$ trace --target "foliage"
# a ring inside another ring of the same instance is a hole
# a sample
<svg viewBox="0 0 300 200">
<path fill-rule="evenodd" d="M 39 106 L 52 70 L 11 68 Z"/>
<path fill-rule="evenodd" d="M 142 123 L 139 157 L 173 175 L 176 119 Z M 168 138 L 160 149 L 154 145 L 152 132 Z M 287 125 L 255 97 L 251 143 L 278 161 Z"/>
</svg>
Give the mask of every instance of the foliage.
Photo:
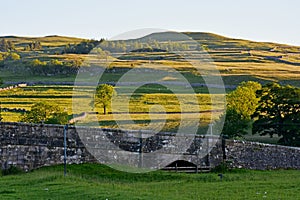
<svg viewBox="0 0 300 200">
<path fill-rule="evenodd" d="M 60 74 L 67 75 L 75 74 L 77 73 L 79 68 L 82 63 L 81 59 L 74 58 L 74 59 L 67 61 L 64 62 L 56 59 L 52 59 L 48 62 L 44 61 L 40 61 L 39 59 L 36 59 L 28 63 L 27 64 L 28 68 L 30 69 L 32 74 L 37 75 L 49 76 L 49 75 L 53 76 L 54 75 L 62 75 Z"/>
<path fill-rule="evenodd" d="M 240 114 L 242 118 L 247 119 L 251 119 L 251 116 L 255 111 L 258 105 L 259 98 L 257 97 L 256 96 L 256 91 L 261 89 L 261 85 L 258 83 L 253 81 L 249 81 L 247 82 L 243 82 L 232 92 L 227 95 L 227 108 L 235 110 L 236 112 Z"/>
<path fill-rule="evenodd" d="M 30 64 L 33 66 L 45 66 L 47 63 L 45 61 L 41 61 L 38 59 L 33 60 Z"/>
<path fill-rule="evenodd" d="M 4 120 L 3 119 L 2 115 L 2 111 L 1 102 L 0 103 L 0 121 Z M 3 81 L 0 77 L 0 87 L 3 83 Z"/>
<path fill-rule="evenodd" d="M 176 51 L 184 51 L 189 50 L 189 46 L 190 45 L 179 42 L 174 42 L 170 41 L 164 42 L 160 42 L 156 40 L 152 39 L 148 39 L 148 40 L 142 42 L 137 40 L 133 41 L 103 41 L 100 45 L 103 50 L 111 52 L 126 52 L 124 51 L 131 52 L 157 52 Z"/>
<path fill-rule="evenodd" d="M 8 57 L 8 59 L 16 61 L 14 60 L 20 60 L 20 58 L 21 58 L 19 54 L 15 53 L 10 53 Z"/>
<path fill-rule="evenodd" d="M 230 163 L 226 162 L 221 162 L 220 164 L 214 167 L 211 171 L 215 173 L 226 173 L 231 171 L 233 169 L 230 167 Z"/>
<path fill-rule="evenodd" d="M 2 175 L 4 176 L 9 175 L 13 175 L 22 174 L 23 172 L 23 170 L 15 166 L 10 166 L 9 168 L 5 169 L 2 170 Z"/>
<path fill-rule="evenodd" d="M 222 121 L 224 124 L 222 130 L 222 134 L 230 138 L 235 138 L 242 137 L 248 133 L 247 130 L 251 128 L 251 116 L 255 111 L 258 104 L 259 98 L 256 97 L 256 91 L 262 87 L 259 83 L 251 81 L 243 82 L 233 91 L 227 95 L 227 108 L 226 113 L 223 114 L 217 122 L 218 127 Z"/>
<path fill-rule="evenodd" d="M 68 114 L 59 107 L 56 105 L 52 105 L 49 103 L 44 102 L 40 102 L 35 104 L 31 107 L 31 110 L 22 115 L 21 119 L 19 119 L 23 122 L 40 123 L 42 123 L 41 122 L 49 124 L 66 124 L 68 121 Z"/>
<path fill-rule="evenodd" d="M 115 93 L 114 87 L 110 85 L 106 84 L 102 84 L 97 86 L 95 95 L 94 100 L 94 105 L 99 105 L 100 103 L 103 107 L 103 113 L 106 114 L 107 112 L 107 107 L 110 105 L 111 101 L 112 98 Z"/>
<path fill-rule="evenodd" d="M 23 49 L 26 51 L 41 50 L 42 48 L 41 42 L 39 41 L 35 41 L 30 43 Z"/>
<path fill-rule="evenodd" d="M 0 103 L 0 123 L 3 120 L 3 117 L 2 117 L 2 108 Z M 0 102 L 1 103 L 1 102 Z"/>
<path fill-rule="evenodd" d="M 67 53 L 82 54 L 86 54 L 90 53 L 91 50 L 100 44 L 103 40 L 102 38 L 100 41 L 96 40 L 90 40 L 84 41 L 76 45 L 72 45 L 70 44 L 66 45 L 63 51 L 63 53 Z"/>
<path fill-rule="evenodd" d="M 253 116 L 256 120 L 253 125 L 253 133 L 258 133 L 261 135 L 270 135 L 271 137 L 275 134 L 282 137 L 279 141 L 279 143 L 286 145 L 300 146 L 300 131 L 299 127 L 300 123 L 300 89 L 292 86 L 282 86 L 276 83 L 275 83 L 265 85 L 257 94 L 260 96 L 259 106 Z"/>
<path fill-rule="evenodd" d="M 59 65 L 63 65 L 63 62 L 56 59 L 52 59 L 50 62 L 50 65 L 56 66 Z"/>
<path fill-rule="evenodd" d="M 231 108 L 230 108 L 225 111 L 227 112 L 223 114 L 217 122 L 218 123 L 220 123 L 223 119 L 224 123 L 222 131 L 222 135 L 226 136 L 229 138 L 241 138 L 248 133 L 247 131 L 250 127 L 251 122 L 250 121 L 249 119 L 245 119 L 242 115 L 235 110 Z"/>
<path fill-rule="evenodd" d="M 5 52 L 9 52 L 15 50 L 15 46 L 14 43 L 11 42 L 11 41 L 4 39 L 3 38 L 0 42 L 0 51 Z"/>
</svg>

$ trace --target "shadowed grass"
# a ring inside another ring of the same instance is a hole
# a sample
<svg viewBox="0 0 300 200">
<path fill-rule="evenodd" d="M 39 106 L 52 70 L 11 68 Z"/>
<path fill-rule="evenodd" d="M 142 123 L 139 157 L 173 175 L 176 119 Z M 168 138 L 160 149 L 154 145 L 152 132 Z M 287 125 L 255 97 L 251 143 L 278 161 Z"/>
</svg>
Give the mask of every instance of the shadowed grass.
<svg viewBox="0 0 300 200">
<path fill-rule="evenodd" d="M 198 199 L 261 199 L 265 198 L 270 199 L 297 199 L 300 191 L 298 185 L 300 184 L 299 171 L 295 170 L 260 171 L 240 170 L 236 170 L 224 174 L 222 182 L 218 176 L 218 173 L 200 174 L 182 174 L 157 171 L 144 174 L 133 174 L 117 171 L 105 166 L 96 164 L 82 164 L 80 165 L 68 165 L 67 177 L 63 177 L 63 166 L 45 167 L 26 174 L 16 175 L 12 175 L 1 177 L 0 186 L 0 191 L 1 199 L 105 199 Z"/>
</svg>

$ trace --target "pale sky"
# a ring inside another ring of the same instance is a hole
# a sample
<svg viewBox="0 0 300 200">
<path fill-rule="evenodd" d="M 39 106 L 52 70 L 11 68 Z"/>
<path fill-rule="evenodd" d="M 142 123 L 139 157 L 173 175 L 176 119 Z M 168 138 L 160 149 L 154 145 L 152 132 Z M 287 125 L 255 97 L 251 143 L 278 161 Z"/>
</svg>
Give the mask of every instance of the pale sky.
<svg viewBox="0 0 300 200">
<path fill-rule="evenodd" d="M 107 1 L 95 0 L 1 0 L 0 25 L 0 35 L 36 36 L 57 35 L 71 36 L 87 38 L 110 38 L 119 34 L 137 29 L 148 28 L 156 28 L 177 31 L 193 31 L 210 32 L 230 37 L 254 40 L 257 41 L 266 41 L 298 45 L 300 46 L 300 0 L 294 0 L 208 0 L 204 1 L 200 0 L 149 0 L 145 1 L 139 0 L 123 0 L 125 1 L 112 0 Z"/>
</svg>

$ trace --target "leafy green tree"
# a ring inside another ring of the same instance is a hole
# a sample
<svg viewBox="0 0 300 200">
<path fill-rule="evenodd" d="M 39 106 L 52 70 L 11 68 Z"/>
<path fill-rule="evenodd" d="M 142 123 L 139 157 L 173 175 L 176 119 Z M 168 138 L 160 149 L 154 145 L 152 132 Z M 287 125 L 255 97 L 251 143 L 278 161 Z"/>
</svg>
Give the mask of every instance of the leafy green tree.
<svg viewBox="0 0 300 200">
<path fill-rule="evenodd" d="M 243 118 L 243 116 L 235 110 L 233 109 L 228 109 L 225 111 L 227 112 L 222 115 L 221 116 L 216 125 L 219 126 L 221 121 L 224 121 L 223 127 L 221 132 L 222 134 L 223 135 L 229 138 L 241 138 L 249 132 L 247 131 L 251 126 L 251 120 Z"/>
<path fill-rule="evenodd" d="M 44 102 L 40 102 L 38 103 L 37 103 L 32 106 L 30 111 L 22 115 L 21 120 L 23 122 L 39 123 L 43 122 L 47 124 L 52 124 L 50 123 L 59 124 L 66 124 L 68 121 L 68 114 L 59 107 L 56 105 L 52 105 L 49 103 Z"/>
<path fill-rule="evenodd" d="M 296 146 L 300 146 L 300 89 L 292 86 L 282 86 L 276 83 L 272 83 L 265 86 L 257 93 L 260 98 L 259 105 L 256 111 L 253 116 L 256 120 L 253 125 L 253 134 L 257 133 L 261 135 L 270 135 L 271 137 L 275 134 L 281 137 L 279 141 L 280 144 Z"/>
<path fill-rule="evenodd" d="M 258 105 L 259 99 L 256 95 L 256 91 L 261 89 L 261 84 L 256 82 L 250 81 L 246 82 L 243 82 L 232 92 L 228 94 L 226 99 L 227 101 L 227 108 L 236 110 L 237 113 L 241 114 L 241 117 L 247 119 L 251 119 L 251 116 L 255 111 Z"/>
<path fill-rule="evenodd" d="M 103 113 L 106 114 L 107 112 L 107 107 L 109 107 L 113 96 L 115 93 L 114 87 L 110 85 L 106 84 L 102 84 L 97 86 L 96 91 L 94 98 L 94 102 L 91 103 L 94 104 L 96 106 L 100 104 L 102 105 L 103 109 Z"/>
<path fill-rule="evenodd" d="M 259 98 L 256 97 L 256 91 L 262 88 L 259 83 L 251 81 L 243 82 L 233 91 L 227 95 L 227 108 L 226 112 L 222 115 L 218 121 L 217 119 L 216 125 L 219 126 L 221 122 L 225 122 L 222 129 L 222 134 L 227 136 L 230 138 L 242 137 L 249 132 L 248 131 L 251 127 L 252 119 L 251 121 L 251 116 L 255 111 L 258 105 Z"/>
</svg>

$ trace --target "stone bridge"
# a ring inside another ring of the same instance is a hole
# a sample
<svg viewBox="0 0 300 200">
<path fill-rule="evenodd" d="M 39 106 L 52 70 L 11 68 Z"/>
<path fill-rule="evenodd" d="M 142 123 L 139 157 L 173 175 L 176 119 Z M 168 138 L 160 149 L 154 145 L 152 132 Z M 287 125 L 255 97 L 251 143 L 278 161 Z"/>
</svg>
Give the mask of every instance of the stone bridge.
<svg viewBox="0 0 300 200">
<path fill-rule="evenodd" d="M 110 163 L 112 157 L 116 163 L 128 163 L 132 166 L 141 167 L 160 168 L 175 163 L 179 160 L 194 165 L 198 169 L 215 167 L 225 160 L 229 162 L 233 167 L 240 167 L 252 169 L 266 169 L 289 168 L 300 169 L 300 148 L 285 147 L 283 146 L 228 140 L 222 140 L 217 136 L 206 136 L 198 135 L 191 138 L 187 135 L 183 134 L 179 136 L 173 133 L 159 133 L 154 135 L 149 132 L 143 131 L 127 131 L 115 129 L 106 129 L 69 126 L 67 133 L 67 164 L 77 163 L 98 162 L 105 164 Z M 58 125 L 32 124 L 0 122 L 0 164 L 3 170 L 15 165 L 26 171 L 40 167 L 45 166 L 60 164 L 64 163 L 64 126 Z M 181 149 L 177 147 L 186 147 Z"/>
</svg>

